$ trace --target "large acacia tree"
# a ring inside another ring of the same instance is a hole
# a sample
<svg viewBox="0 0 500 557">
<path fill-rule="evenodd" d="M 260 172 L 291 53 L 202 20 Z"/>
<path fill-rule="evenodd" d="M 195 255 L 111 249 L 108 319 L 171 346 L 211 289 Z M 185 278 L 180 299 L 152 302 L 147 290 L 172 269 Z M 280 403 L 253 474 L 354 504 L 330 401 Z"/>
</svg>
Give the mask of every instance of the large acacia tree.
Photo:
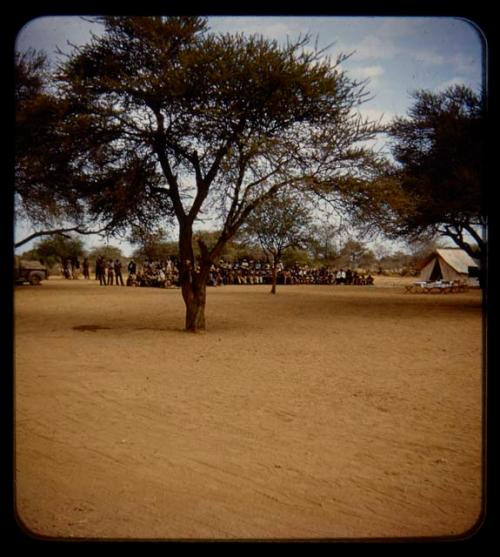
<svg viewBox="0 0 500 557">
<path fill-rule="evenodd" d="M 356 196 L 350 199 L 350 183 L 367 179 L 375 160 L 363 142 L 376 134 L 376 126 L 362 119 L 355 110 L 367 98 L 363 85 L 349 79 L 341 67 L 344 55 L 332 61 L 308 46 L 307 38 L 283 46 L 258 36 L 209 34 L 206 20 L 198 17 L 101 17 L 105 32 L 74 52 L 59 71 L 60 91 L 73 110 L 70 120 L 74 150 L 87 147 L 74 162 L 82 182 L 89 181 L 94 197 L 91 209 L 98 215 L 117 208 L 132 213 L 150 202 L 139 182 L 108 180 L 124 168 L 135 168 L 148 184 L 147 192 L 165 200 L 164 217 L 169 218 L 168 206 L 177 220 L 179 231 L 180 281 L 186 309 L 186 330 L 195 331 L 205 329 L 206 283 L 210 267 L 253 210 L 285 187 L 313 191 L 323 196 L 336 195 L 356 203 Z M 220 218 L 220 235 L 210 247 L 193 233 L 193 225 L 209 211 Z M 201 256 L 195 261 L 194 245 L 197 240 Z"/>
<path fill-rule="evenodd" d="M 406 117 L 396 118 L 389 129 L 395 163 L 387 178 L 392 184 L 392 194 L 388 195 L 389 207 L 385 206 L 381 218 L 384 229 L 393 237 L 406 237 L 411 239 L 431 238 L 437 235 L 447 236 L 472 256 L 484 258 L 486 247 L 484 232 L 486 225 L 486 209 L 483 198 L 484 178 L 485 101 L 482 96 L 463 86 L 453 86 L 441 92 L 417 91 L 413 96 L 414 101 Z"/>
</svg>

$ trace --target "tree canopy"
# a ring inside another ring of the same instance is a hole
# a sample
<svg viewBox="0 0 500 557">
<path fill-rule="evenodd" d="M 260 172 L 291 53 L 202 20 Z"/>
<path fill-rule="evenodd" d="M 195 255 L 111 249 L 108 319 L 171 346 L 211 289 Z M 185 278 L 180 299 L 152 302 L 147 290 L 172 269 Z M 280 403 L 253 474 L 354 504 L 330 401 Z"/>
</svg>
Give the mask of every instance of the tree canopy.
<svg viewBox="0 0 500 557">
<path fill-rule="evenodd" d="M 103 125 L 98 116 L 82 109 L 81 99 L 65 95 L 50 69 L 45 54 L 31 50 L 16 56 L 16 146 L 15 191 L 16 217 L 26 219 L 37 231 L 16 243 L 16 248 L 39 236 L 76 232 L 81 234 L 112 233 L 125 230 L 132 222 L 149 222 L 157 207 L 163 208 L 163 199 L 153 199 L 148 189 L 150 174 L 132 157 L 121 167 L 112 160 L 118 153 L 107 147 L 116 136 L 112 128 Z M 125 208 L 122 201 L 128 194 L 129 198 Z"/>
<path fill-rule="evenodd" d="M 310 210 L 304 203 L 303 199 L 298 197 L 296 192 L 289 192 L 285 190 L 277 193 L 273 199 L 260 204 L 249 216 L 243 226 L 243 231 L 248 238 L 258 242 L 266 254 L 272 259 L 272 286 L 271 293 L 276 294 L 276 270 L 286 251 L 291 248 L 304 248 L 309 238 L 309 229 L 312 221 Z"/>
<path fill-rule="evenodd" d="M 392 152 L 396 164 L 388 176 L 396 190 L 387 200 L 394 219 L 382 215 L 385 231 L 394 237 L 403 236 L 414 238 L 432 237 L 437 234 L 448 236 L 460 247 L 475 257 L 483 251 L 485 242 L 481 231 L 486 224 L 486 211 L 482 198 L 482 187 L 484 183 L 484 145 L 485 103 L 483 98 L 464 86 L 453 86 L 442 92 L 417 91 L 413 96 L 414 102 L 407 117 L 396 118 L 388 130 L 392 141 Z"/>
<path fill-rule="evenodd" d="M 161 228 L 157 228 L 153 230 L 149 230 L 138 226 L 133 226 L 129 238 L 129 243 L 135 247 L 133 255 L 136 259 L 153 261 L 162 260 L 166 260 L 175 255 L 177 250 L 177 243 L 168 240 L 167 232 Z"/>
<path fill-rule="evenodd" d="M 25 218 L 35 225 L 45 228 L 53 228 L 55 224 L 79 221 L 81 217 L 81 205 L 78 197 L 68 184 L 61 185 L 61 179 L 53 180 L 54 176 L 64 174 L 67 160 L 61 147 L 63 139 L 57 124 L 64 119 L 65 105 L 48 90 L 48 68 L 46 56 L 42 53 L 31 50 L 25 53 L 17 55 L 15 68 L 16 118 L 16 156 L 15 179 L 16 214 Z"/>
<path fill-rule="evenodd" d="M 41 260 L 50 267 L 58 263 L 63 263 L 64 261 L 77 259 L 84 254 L 84 249 L 82 239 L 73 237 L 68 238 L 63 236 L 56 235 L 54 236 L 45 238 L 38 241 L 33 249 L 22 255 Z"/>
</svg>

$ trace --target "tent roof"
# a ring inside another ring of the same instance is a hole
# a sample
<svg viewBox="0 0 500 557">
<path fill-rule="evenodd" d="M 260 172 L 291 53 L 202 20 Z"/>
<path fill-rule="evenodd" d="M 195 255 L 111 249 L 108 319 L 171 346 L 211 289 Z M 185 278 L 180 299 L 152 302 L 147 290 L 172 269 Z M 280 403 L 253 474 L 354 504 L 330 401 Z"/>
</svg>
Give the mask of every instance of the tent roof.
<svg viewBox="0 0 500 557">
<path fill-rule="evenodd" d="M 477 267 L 476 261 L 471 257 L 463 250 L 458 248 L 440 248 L 436 250 L 439 255 L 455 270 L 460 273 L 468 273 L 468 267 Z"/>
<path fill-rule="evenodd" d="M 468 274 L 468 267 L 472 266 L 477 267 L 477 262 L 473 259 L 463 250 L 459 248 L 437 248 L 434 253 L 424 261 L 421 267 L 422 268 L 431 261 L 434 257 L 439 256 L 451 267 L 457 272 L 463 274 Z"/>
</svg>

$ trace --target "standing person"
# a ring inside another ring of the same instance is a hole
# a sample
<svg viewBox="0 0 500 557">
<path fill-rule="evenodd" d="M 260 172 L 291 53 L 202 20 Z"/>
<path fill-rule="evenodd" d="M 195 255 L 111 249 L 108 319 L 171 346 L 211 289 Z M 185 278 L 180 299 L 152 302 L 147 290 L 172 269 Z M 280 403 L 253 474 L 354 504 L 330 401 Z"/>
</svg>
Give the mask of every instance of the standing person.
<svg viewBox="0 0 500 557">
<path fill-rule="evenodd" d="M 124 282 L 122 277 L 121 266 L 121 261 L 117 258 L 114 263 L 114 271 L 116 284 L 117 286 L 119 281 L 121 286 L 124 286 Z"/>
<path fill-rule="evenodd" d="M 68 259 L 65 259 L 63 262 L 63 274 L 65 279 L 69 279 L 71 278 L 70 263 Z"/>
<path fill-rule="evenodd" d="M 128 264 L 127 270 L 128 268 L 127 286 L 135 286 L 138 284 L 137 281 L 137 266 L 134 260 L 132 258 Z"/>
<path fill-rule="evenodd" d="M 134 260 L 133 259 L 129 261 L 128 268 L 128 273 L 131 275 L 135 275 L 137 270 L 136 264 Z"/>
<path fill-rule="evenodd" d="M 71 262 L 72 278 L 76 280 L 79 276 L 80 264 L 78 257 L 74 257 L 76 258 L 72 258 Z"/>
<path fill-rule="evenodd" d="M 165 273 L 166 277 L 165 286 L 167 287 L 171 287 L 172 285 L 173 271 L 173 264 L 170 258 L 168 258 L 166 262 L 165 269 Z"/>
<path fill-rule="evenodd" d="M 85 257 L 82 264 L 83 268 L 83 273 L 84 279 L 89 279 L 90 277 L 90 273 L 89 262 L 87 257 Z"/>
<path fill-rule="evenodd" d="M 105 262 L 103 256 L 98 256 L 98 257 L 96 261 L 96 277 L 99 281 L 100 285 L 106 285 Z"/>
<path fill-rule="evenodd" d="M 108 261 L 107 268 L 107 284 L 109 285 L 113 285 L 114 280 L 114 265 L 112 260 L 111 259 Z"/>
</svg>

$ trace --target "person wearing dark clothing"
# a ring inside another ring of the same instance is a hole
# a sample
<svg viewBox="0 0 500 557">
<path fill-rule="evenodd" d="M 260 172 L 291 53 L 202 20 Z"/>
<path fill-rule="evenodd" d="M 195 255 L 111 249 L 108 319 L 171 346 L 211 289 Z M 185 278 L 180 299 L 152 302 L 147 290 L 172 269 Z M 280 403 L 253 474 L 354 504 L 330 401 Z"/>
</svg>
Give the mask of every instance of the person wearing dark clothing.
<svg viewBox="0 0 500 557">
<path fill-rule="evenodd" d="M 107 266 L 107 284 L 109 285 L 113 285 L 114 280 L 114 265 L 112 260 L 109 260 Z"/>
<path fill-rule="evenodd" d="M 89 262 L 87 257 L 85 257 L 83 261 L 83 273 L 84 279 L 89 279 L 90 277 L 90 273 Z"/>
<path fill-rule="evenodd" d="M 127 280 L 126 282 L 127 286 L 138 286 L 139 282 L 137 274 L 137 266 L 134 260 L 132 258 L 128 264 L 127 268 L 128 272 Z"/>
<path fill-rule="evenodd" d="M 114 263 L 115 284 L 117 285 L 120 283 L 121 286 L 124 286 L 124 283 L 121 270 L 121 261 L 117 258 Z"/>
<path fill-rule="evenodd" d="M 100 281 L 100 285 L 106 285 L 105 263 L 103 256 L 99 256 L 96 261 L 96 279 Z"/>
<path fill-rule="evenodd" d="M 71 270 L 70 265 L 70 260 L 67 259 L 63 261 L 63 276 L 66 278 L 64 279 L 68 279 L 72 278 Z"/>
</svg>

